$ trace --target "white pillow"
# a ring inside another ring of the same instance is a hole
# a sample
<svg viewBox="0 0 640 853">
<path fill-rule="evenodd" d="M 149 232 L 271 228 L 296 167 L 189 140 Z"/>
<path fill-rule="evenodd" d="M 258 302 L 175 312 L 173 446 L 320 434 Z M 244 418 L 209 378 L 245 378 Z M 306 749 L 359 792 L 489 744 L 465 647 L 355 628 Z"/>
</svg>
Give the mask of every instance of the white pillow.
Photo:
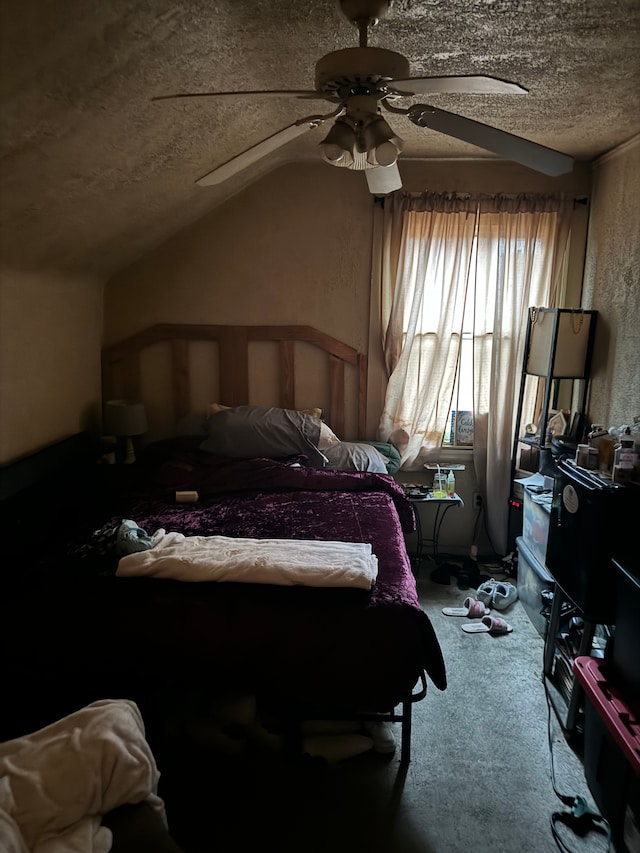
<svg viewBox="0 0 640 853">
<path fill-rule="evenodd" d="M 337 437 L 326 423 L 322 422 L 320 428 L 320 435 L 318 443 L 318 448 L 323 451 L 329 448 L 340 444 L 340 439 Z"/>
</svg>

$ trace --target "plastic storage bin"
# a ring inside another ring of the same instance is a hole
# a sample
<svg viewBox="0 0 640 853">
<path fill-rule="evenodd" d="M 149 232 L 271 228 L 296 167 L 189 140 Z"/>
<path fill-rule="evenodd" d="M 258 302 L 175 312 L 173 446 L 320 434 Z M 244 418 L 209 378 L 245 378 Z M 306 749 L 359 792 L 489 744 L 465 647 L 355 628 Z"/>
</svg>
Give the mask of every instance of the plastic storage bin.
<svg viewBox="0 0 640 853">
<path fill-rule="evenodd" d="M 585 710 L 584 765 L 587 783 L 602 815 L 608 820 L 617 853 L 636 853 L 640 848 L 640 720 L 633 714 L 624 697 L 615 687 L 606 662 L 590 657 L 577 657 L 574 663 L 574 673 L 585 691 Z"/>
<path fill-rule="evenodd" d="M 523 526 L 522 537 L 525 543 L 539 562 L 545 565 L 549 528 L 551 501 L 545 506 L 537 502 L 533 497 L 527 486 L 525 486 L 523 500 Z"/>
<path fill-rule="evenodd" d="M 615 630 L 611 658 L 611 677 L 623 692 L 634 713 L 640 719 L 640 579 L 628 569 L 633 560 L 615 557 L 612 561 L 616 574 L 616 591 Z M 635 563 L 637 566 L 638 558 L 636 553 Z"/>
<path fill-rule="evenodd" d="M 532 623 L 540 635 L 544 638 L 547 632 L 548 623 L 546 618 L 542 615 L 543 602 L 541 596 L 542 589 L 554 590 L 554 581 L 544 564 L 540 562 L 524 540 L 524 537 L 517 537 L 516 542 L 518 553 L 517 586 L 519 597 Z"/>
</svg>

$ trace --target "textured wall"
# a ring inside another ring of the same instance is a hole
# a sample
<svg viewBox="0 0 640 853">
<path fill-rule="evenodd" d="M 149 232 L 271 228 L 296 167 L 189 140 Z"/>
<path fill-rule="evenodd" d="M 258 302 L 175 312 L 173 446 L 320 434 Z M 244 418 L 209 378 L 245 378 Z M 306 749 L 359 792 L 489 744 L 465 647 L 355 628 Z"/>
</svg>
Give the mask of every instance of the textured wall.
<svg viewBox="0 0 640 853">
<path fill-rule="evenodd" d="M 83 429 L 94 428 L 98 425 L 101 386 L 100 354 L 102 317 L 102 287 L 92 281 L 65 278 L 53 275 L 16 273 L 4 270 L 0 274 L 0 464 L 9 461 Z"/>
<path fill-rule="evenodd" d="M 370 354 L 368 437 L 374 437 L 380 414 L 384 384 L 375 302 L 371 312 L 372 337 L 369 341 L 373 204 L 363 174 L 318 163 L 284 165 L 253 185 L 110 281 L 105 290 L 105 342 L 115 342 L 153 323 L 168 322 L 309 324 Z M 570 175 L 554 180 L 509 163 L 466 161 L 407 161 L 401 165 L 405 188 L 481 192 L 565 192 L 588 196 L 591 171 L 580 166 Z M 573 305 L 579 305 L 585 232 L 577 227 Z M 168 417 L 159 399 L 151 413 L 168 427 Z M 164 375 L 159 361 L 142 368 L 145 374 Z M 304 405 L 322 405 L 322 399 L 306 399 Z M 586 226 L 586 207 L 579 210 Z"/>
<path fill-rule="evenodd" d="M 633 141 L 599 160 L 594 166 L 594 187 L 585 266 L 584 307 L 599 310 L 590 395 L 589 411 L 592 421 L 616 426 L 631 422 L 640 411 L 640 136 Z"/>
</svg>

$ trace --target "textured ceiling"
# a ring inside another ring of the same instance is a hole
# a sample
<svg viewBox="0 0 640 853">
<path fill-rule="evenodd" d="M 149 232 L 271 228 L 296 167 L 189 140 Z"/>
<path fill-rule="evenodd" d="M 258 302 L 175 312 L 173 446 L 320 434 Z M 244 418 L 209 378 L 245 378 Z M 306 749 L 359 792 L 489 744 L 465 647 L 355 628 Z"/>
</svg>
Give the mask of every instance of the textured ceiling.
<svg viewBox="0 0 640 853">
<path fill-rule="evenodd" d="M 315 61 L 330 51 L 358 45 L 358 31 L 342 18 L 333 0 L 11 0 L 0 0 L 0 125 L 1 129 L 0 202 L 3 264 L 18 268 L 49 268 L 105 276 L 118 270 L 270 169 L 287 160 L 316 158 L 326 127 L 313 130 L 218 187 L 195 187 L 195 179 L 267 136 L 313 112 L 330 112 L 322 101 L 304 101 L 293 97 L 152 102 L 150 97 L 174 92 L 249 89 L 313 89 Z M 588 161 L 637 134 L 640 129 L 640 2 L 636 0 L 395 0 L 389 12 L 369 34 L 369 45 L 398 51 L 409 59 L 412 75 L 489 74 L 520 83 L 530 91 L 527 96 L 439 94 L 412 98 L 516 134 Z M 487 152 L 395 117 L 388 120 L 405 142 L 403 157 L 492 157 Z"/>
</svg>

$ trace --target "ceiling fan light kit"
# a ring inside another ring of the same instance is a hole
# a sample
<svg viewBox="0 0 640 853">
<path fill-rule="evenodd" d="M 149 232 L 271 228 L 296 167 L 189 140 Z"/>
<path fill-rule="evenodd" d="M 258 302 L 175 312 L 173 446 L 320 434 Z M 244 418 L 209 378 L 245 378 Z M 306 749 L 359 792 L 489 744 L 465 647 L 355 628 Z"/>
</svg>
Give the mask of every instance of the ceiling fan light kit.
<svg viewBox="0 0 640 853">
<path fill-rule="evenodd" d="M 323 158 L 332 165 L 358 170 L 363 170 L 378 167 L 388 167 L 394 165 L 402 148 L 402 140 L 398 137 L 385 120 L 376 110 L 376 102 L 366 103 L 371 98 L 361 97 L 354 99 L 347 109 L 346 114 L 338 118 L 325 138 L 320 144 Z"/>
<path fill-rule="evenodd" d="M 309 116 L 298 120 L 230 159 L 196 181 L 199 186 L 218 184 L 295 138 L 331 119 L 336 120 L 319 147 L 324 160 L 332 165 L 365 172 L 369 189 L 374 194 L 387 194 L 402 187 L 397 161 L 404 143 L 381 115 L 381 108 L 407 119 L 417 126 L 445 134 L 476 146 L 550 176 L 558 176 L 572 171 L 573 161 L 570 156 L 474 120 L 423 104 L 398 105 L 399 100 L 421 94 L 448 93 L 479 95 L 525 95 L 528 90 L 517 83 L 486 75 L 461 75 L 411 78 L 409 60 L 396 52 L 367 45 L 367 33 L 389 9 L 390 0 L 337 0 L 341 15 L 359 30 L 359 47 L 342 49 L 328 54 L 316 61 L 315 90 L 307 91 L 292 90 L 188 93 L 160 96 L 152 100 L 205 97 L 218 98 L 290 97 L 330 101 L 336 108 L 331 114 Z"/>
</svg>

